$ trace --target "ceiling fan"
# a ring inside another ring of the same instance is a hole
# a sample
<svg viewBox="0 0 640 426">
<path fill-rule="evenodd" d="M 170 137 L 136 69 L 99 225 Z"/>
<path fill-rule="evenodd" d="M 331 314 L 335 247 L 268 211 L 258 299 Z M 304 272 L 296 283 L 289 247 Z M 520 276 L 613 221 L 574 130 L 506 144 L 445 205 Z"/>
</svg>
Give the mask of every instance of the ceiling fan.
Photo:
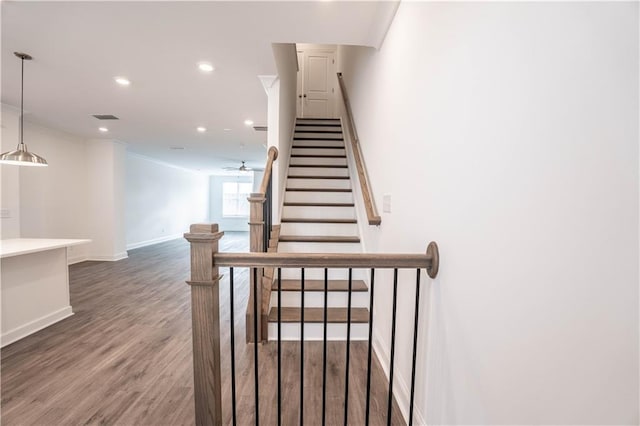
<svg viewBox="0 0 640 426">
<path fill-rule="evenodd" d="M 248 167 L 245 165 L 245 161 L 241 161 L 241 166 L 239 167 L 234 166 L 224 167 L 224 170 L 231 171 L 249 172 L 252 171 L 262 171 L 265 169 L 253 168 Z"/>
</svg>

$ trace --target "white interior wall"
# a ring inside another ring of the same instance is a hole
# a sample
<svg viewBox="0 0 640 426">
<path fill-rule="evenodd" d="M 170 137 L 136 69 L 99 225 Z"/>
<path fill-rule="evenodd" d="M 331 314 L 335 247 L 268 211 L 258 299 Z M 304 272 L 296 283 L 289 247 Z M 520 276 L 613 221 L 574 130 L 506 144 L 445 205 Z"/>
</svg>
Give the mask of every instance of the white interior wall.
<svg viewBox="0 0 640 426">
<path fill-rule="evenodd" d="M 89 189 L 87 179 L 86 145 L 84 140 L 72 135 L 30 123 L 25 122 L 25 139 L 28 149 L 45 158 L 49 165 L 45 167 L 15 167 L 20 172 L 20 238 L 89 238 L 89 229 L 88 206 L 86 198 Z M 90 246 L 85 244 L 68 248 L 68 256 L 71 263 L 86 259 L 90 251 Z"/>
<path fill-rule="evenodd" d="M 71 238 L 92 239 L 92 244 L 69 247 L 69 263 L 87 260 L 116 260 L 126 257 L 124 221 L 124 164 L 125 146 L 115 141 L 105 140 L 88 140 L 25 120 L 24 127 L 24 140 L 30 150 L 44 157 L 48 162 L 48 167 L 32 167 L 2 166 L 2 211 L 10 217 L 2 220 L 2 238 Z M 18 138 L 18 113 L 14 108 L 2 105 L 2 151 L 15 149 Z"/>
<path fill-rule="evenodd" d="M 124 203 L 125 195 L 124 176 L 126 153 L 126 147 L 117 141 L 100 139 L 87 141 L 86 149 L 88 191 L 86 197 L 88 205 L 89 233 L 91 240 L 89 258 L 93 260 L 116 261 L 127 257 L 125 238 Z"/>
<path fill-rule="evenodd" d="M 249 217 L 225 217 L 222 215 L 223 187 L 223 182 L 236 182 L 253 183 L 253 175 L 248 175 L 244 176 L 210 176 L 210 202 L 211 222 L 219 225 L 220 231 L 249 231 Z"/>
<path fill-rule="evenodd" d="M 391 213 L 382 213 L 382 227 L 366 227 L 364 241 L 371 252 L 423 252 L 431 239 L 439 243 L 442 262 L 439 277 L 432 282 L 423 274 L 424 289 L 421 307 L 416 398 L 418 424 L 638 424 L 638 3 L 408 3 L 402 2 L 381 49 L 341 48 L 339 61 L 346 80 L 375 198 L 380 208 L 383 194 L 391 194 Z M 405 411 L 408 394 L 414 273 L 407 273 L 400 288 L 395 390 Z M 381 272 L 376 281 L 376 351 L 385 363 L 390 339 L 390 274 Z"/>
<path fill-rule="evenodd" d="M 127 250 L 182 237 L 183 233 L 188 231 L 190 225 L 194 223 L 203 223 L 209 221 L 209 179 L 207 175 L 173 167 L 128 152 L 126 156 L 126 240 Z"/>
<path fill-rule="evenodd" d="M 0 165 L 1 183 L 1 204 L 2 214 L 0 214 L 0 238 L 4 239 L 17 238 L 20 236 L 20 197 L 19 174 L 19 167 L 8 165 Z M 1 111 L 0 128 L 1 132 L 0 144 L 1 152 L 6 152 L 16 149 L 18 142 L 19 113 L 13 108 L 2 104 Z"/>
<path fill-rule="evenodd" d="M 295 44 L 283 44 L 273 43 L 273 49 L 274 57 L 278 72 L 277 91 L 277 103 L 272 104 L 276 97 L 269 97 L 269 129 L 277 128 L 277 132 L 267 137 L 269 146 L 276 146 L 279 151 L 278 158 L 273 169 L 273 184 L 272 188 L 273 200 L 273 224 L 280 223 L 280 216 L 283 200 L 281 194 L 284 194 L 291 147 L 296 115 L 297 56 Z"/>
</svg>

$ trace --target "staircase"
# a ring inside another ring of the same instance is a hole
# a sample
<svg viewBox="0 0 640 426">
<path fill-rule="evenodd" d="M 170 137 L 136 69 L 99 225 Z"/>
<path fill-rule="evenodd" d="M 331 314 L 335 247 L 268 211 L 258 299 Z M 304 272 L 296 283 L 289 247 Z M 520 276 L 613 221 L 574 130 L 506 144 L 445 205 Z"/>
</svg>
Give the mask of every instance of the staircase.
<svg viewBox="0 0 640 426">
<path fill-rule="evenodd" d="M 340 119 L 299 119 L 296 122 L 282 213 L 278 252 L 291 253 L 362 253 L 352 189 Z M 269 340 L 277 339 L 277 314 L 281 308 L 282 340 L 300 340 L 302 286 L 300 269 L 282 269 L 281 307 L 278 306 L 278 281 L 273 283 L 269 316 Z M 324 329 L 324 269 L 306 268 L 305 273 L 304 308 L 305 340 L 322 340 Z M 348 296 L 348 270 L 331 270 L 328 277 L 327 310 L 327 338 L 331 340 L 346 340 L 346 331 Z M 364 271 L 354 269 L 352 279 L 351 340 L 366 340 L 368 336 L 368 289 L 364 279 Z"/>
</svg>

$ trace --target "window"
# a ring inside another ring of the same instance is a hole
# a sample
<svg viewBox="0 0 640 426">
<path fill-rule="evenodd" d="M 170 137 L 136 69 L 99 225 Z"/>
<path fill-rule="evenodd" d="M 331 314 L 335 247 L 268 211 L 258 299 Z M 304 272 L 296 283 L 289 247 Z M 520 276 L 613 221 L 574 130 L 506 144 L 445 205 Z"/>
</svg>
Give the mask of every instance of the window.
<svg viewBox="0 0 640 426">
<path fill-rule="evenodd" d="M 222 213 L 223 217 L 249 217 L 249 204 L 247 199 L 252 191 L 252 183 L 224 182 L 223 187 Z"/>
</svg>

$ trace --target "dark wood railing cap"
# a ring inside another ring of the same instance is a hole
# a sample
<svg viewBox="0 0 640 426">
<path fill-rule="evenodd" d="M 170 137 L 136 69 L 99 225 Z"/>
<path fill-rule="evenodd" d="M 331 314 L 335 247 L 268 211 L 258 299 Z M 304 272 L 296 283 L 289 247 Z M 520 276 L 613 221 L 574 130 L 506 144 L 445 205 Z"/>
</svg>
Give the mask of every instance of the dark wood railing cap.
<svg viewBox="0 0 640 426">
<path fill-rule="evenodd" d="M 219 240 L 224 236 L 224 232 L 219 232 L 219 228 L 218 224 L 191 224 L 189 232 L 184 234 L 184 238 L 191 242 L 213 242 Z"/>
<path fill-rule="evenodd" d="M 214 242 L 220 240 L 224 236 L 224 232 L 220 232 L 208 233 L 201 232 L 195 233 L 191 232 L 183 234 L 184 238 L 188 241 L 192 243 L 197 242 L 203 243 L 204 242 Z"/>
<path fill-rule="evenodd" d="M 194 286 L 212 286 L 218 284 L 218 282 L 222 279 L 223 275 L 218 275 L 212 280 L 188 280 L 185 282 L 189 285 Z"/>
<path fill-rule="evenodd" d="M 378 269 L 403 268 L 422 268 L 427 269 L 433 267 L 433 252 L 424 254 L 381 254 L 359 253 L 334 253 L 330 254 L 318 253 L 213 253 L 214 263 L 221 267 L 306 267 L 329 268 L 374 268 Z"/>
</svg>

